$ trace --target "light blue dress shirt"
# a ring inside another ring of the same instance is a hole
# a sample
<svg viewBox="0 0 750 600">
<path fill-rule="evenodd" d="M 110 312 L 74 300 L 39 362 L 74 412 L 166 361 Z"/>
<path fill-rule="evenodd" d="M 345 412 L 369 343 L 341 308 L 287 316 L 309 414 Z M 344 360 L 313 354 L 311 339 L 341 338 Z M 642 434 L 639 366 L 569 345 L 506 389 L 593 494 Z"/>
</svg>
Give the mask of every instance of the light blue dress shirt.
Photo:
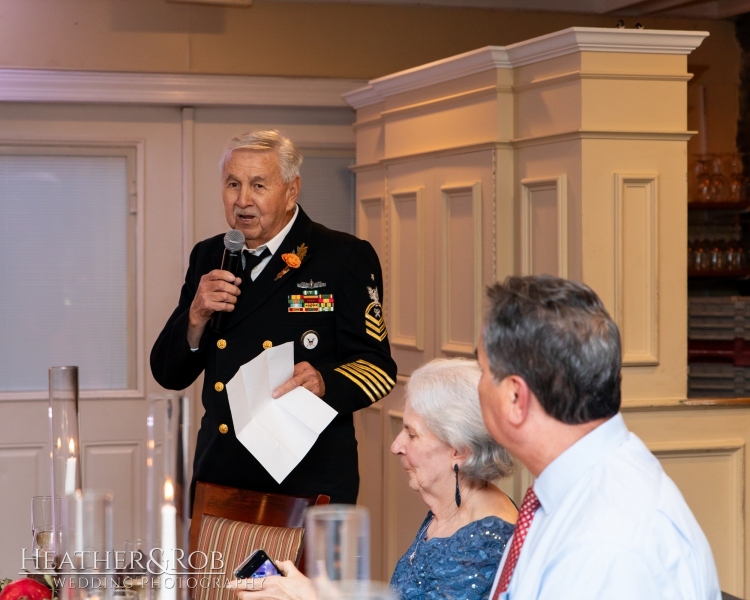
<svg viewBox="0 0 750 600">
<path fill-rule="evenodd" d="M 721 600 L 716 570 L 709 544 L 678 489 L 640 439 L 628 430 L 620 413 L 591 432 L 559 456 L 540 475 L 533 486 L 542 506 L 535 514 L 507 591 L 499 596 L 501 600 L 555 599 L 560 600 Z M 496 586 L 510 545 L 509 540 L 496 577 Z"/>
</svg>

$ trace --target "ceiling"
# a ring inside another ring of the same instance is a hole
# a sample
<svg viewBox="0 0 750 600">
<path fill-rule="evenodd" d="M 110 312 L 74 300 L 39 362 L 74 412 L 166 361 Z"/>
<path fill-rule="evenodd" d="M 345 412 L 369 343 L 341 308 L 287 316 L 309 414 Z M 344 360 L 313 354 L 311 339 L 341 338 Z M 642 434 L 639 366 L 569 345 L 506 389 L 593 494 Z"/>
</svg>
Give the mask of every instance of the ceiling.
<svg viewBox="0 0 750 600">
<path fill-rule="evenodd" d="M 565 12 L 634 17 L 650 16 L 712 19 L 727 19 L 750 11 L 750 0 L 324 0 L 330 2 L 369 4 L 392 4 L 476 7 L 515 10 Z M 274 0 L 277 1 L 318 2 L 321 0 Z"/>
</svg>

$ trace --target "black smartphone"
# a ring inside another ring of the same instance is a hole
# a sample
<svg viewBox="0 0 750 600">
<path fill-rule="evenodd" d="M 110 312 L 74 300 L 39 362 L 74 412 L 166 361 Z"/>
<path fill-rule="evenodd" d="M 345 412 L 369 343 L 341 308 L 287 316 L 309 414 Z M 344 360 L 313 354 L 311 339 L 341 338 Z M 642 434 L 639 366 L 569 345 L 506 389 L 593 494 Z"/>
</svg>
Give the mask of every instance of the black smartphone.
<svg viewBox="0 0 750 600">
<path fill-rule="evenodd" d="M 250 554 L 237 568 L 234 573 L 236 579 L 261 578 L 277 575 L 281 575 L 281 573 L 271 559 L 267 555 L 264 550 L 260 549 Z"/>
</svg>

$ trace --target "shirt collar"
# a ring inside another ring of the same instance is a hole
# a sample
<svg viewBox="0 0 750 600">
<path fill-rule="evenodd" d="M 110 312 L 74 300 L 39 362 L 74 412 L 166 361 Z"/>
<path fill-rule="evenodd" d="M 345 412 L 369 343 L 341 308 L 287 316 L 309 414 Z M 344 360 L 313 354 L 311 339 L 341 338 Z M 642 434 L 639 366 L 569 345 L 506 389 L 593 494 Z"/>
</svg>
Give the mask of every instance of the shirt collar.
<svg viewBox="0 0 750 600">
<path fill-rule="evenodd" d="M 606 421 L 575 443 L 547 466 L 534 483 L 534 490 L 546 514 L 551 513 L 562 499 L 569 488 L 588 470 L 600 461 L 606 455 L 627 441 L 629 432 L 620 413 Z"/>
<path fill-rule="evenodd" d="M 266 243 L 254 249 L 249 249 L 246 245 L 244 249 L 258 256 L 267 247 L 272 255 L 275 254 L 283 242 L 285 238 L 291 229 L 296 219 L 299 212 L 299 208 L 297 204 L 295 204 L 293 216 L 283 229 L 270 240 Z"/>
</svg>

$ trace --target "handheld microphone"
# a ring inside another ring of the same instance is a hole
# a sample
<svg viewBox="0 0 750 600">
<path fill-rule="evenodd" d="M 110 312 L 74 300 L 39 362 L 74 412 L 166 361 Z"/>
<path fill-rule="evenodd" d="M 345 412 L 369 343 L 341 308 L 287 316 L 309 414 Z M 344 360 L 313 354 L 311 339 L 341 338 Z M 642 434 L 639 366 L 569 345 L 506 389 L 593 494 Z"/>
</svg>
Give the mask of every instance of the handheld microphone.
<svg viewBox="0 0 750 600">
<path fill-rule="evenodd" d="M 240 263 L 240 257 L 245 244 L 245 238 L 243 233 L 237 229 L 232 229 L 225 234 L 224 239 L 225 248 L 222 260 L 221 269 L 228 271 L 235 275 L 237 274 L 238 266 Z M 221 311 L 217 311 L 212 315 L 211 322 L 211 329 L 216 332 L 220 332 L 222 328 L 222 324 L 225 312 Z"/>
</svg>

